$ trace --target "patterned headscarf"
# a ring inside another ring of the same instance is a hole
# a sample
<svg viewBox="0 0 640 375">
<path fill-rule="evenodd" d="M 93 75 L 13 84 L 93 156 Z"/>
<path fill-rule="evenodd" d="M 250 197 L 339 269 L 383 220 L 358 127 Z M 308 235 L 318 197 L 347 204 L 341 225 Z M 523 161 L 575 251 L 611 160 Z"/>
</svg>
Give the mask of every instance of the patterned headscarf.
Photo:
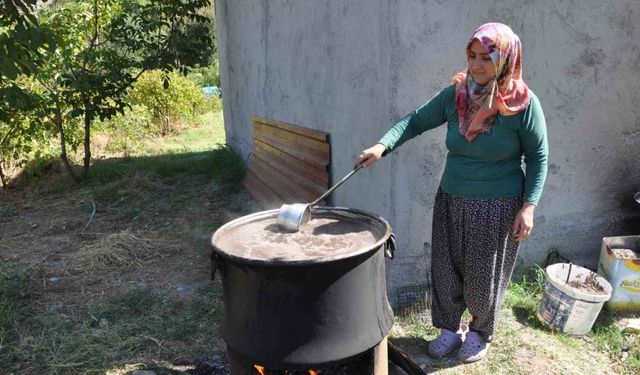
<svg viewBox="0 0 640 375">
<path fill-rule="evenodd" d="M 456 106 L 459 116 L 459 132 L 471 143 L 480 133 L 489 131 L 498 113 L 507 116 L 517 114 L 527 107 L 530 99 L 527 86 L 522 79 L 521 64 L 522 49 L 519 37 L 513 32 L 509 26 L 499 23 L 488 23 L 481 26 L 475 31 L 466 48 L 467 61 L 469 57 L 469 51 L 474 40 L 478 40 L 491 57 L 495 70 L 495 76 L 490 82 L 483 86 L 476 84 L 469 73 L 468 68 L 452 77 L 452 83 L 456 85 Z"/>
</svg>

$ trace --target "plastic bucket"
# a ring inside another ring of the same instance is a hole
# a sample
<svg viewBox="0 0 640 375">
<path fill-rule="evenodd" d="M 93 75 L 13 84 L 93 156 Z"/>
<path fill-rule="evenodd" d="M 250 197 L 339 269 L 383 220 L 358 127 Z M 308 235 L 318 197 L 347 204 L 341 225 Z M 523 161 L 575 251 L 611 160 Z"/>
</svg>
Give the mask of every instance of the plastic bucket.
<svg viewBox="0 0 640 375">
<path fill-rule="evenodd" d="M 582 267 L 565 263 L 560 263 L 546 267 L 546 273 L 545 290 L 537 311 L 537 317 L 543 324 L 552 329 L 571 335 L 583 335 L 589 332 L 603 305 L 611 296 L 612 287 L 606 279 L 596 273 Z M 582 283 L 589 279 L 593 280 L 593 284 L 597 285 L 602 289 L 598 291 L 579 288 L 569 285 L 575 283 Z M 570 275 L 568 281 L 567 278 L 570 270 Z"/>
</svg>

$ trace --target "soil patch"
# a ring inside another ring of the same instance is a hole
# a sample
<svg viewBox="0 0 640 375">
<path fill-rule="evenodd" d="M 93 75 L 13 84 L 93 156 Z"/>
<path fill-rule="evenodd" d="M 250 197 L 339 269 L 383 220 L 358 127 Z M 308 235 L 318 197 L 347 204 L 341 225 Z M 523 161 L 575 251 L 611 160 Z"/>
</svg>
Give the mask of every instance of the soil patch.
<svg viewBox="0 0 640 375">
<path fill-rule="evenodd" d="M 598 274 L 591 272 L 584 281 L 580 280 L 571 280 L 567 285 L 571 287 L 587 293 L 596 294 L 605 294 L 607 293 L 602 285 L 598 281 Z M 580 279 L 582 275 L 577 275 L 575 279 Z"/>
<path fill-rule="evenodd" d="M 141 286 L 186 297 L 210 278 L 210 237 L 217 228 L 235 216 L 243 216 L 259 209 L 245 191 L 223 196 L 219 202 L 211 192 L 217 189 L 213 182 L 194 176 L 193 182 L 167 192 L 143 187 L 135 181 L 115 199 L 101 199 L 78 187 L 69 188 L 67 192 L 56 194 L 47 191 L 44 180 L 42 184 L 6 191 L 0 197 L 1 205 L 8 215 L 0 215 L 0 257 L 33 276 L 29 293 L 39 306 L 73 305 L 81 307 L 92 301 L 101 300 Z M 93 203 L 98 208 L 91 218 Z"/>
<path fill-rule="evenodd" d="M 617 249 L 611 249 L 615 257 L 619 259 L 630 259 L 634 260 L 636 259 L 640 259 L 640 253 L 636 251 L 631 249 L 626 249 L 621 248 Z"/>
</svg>

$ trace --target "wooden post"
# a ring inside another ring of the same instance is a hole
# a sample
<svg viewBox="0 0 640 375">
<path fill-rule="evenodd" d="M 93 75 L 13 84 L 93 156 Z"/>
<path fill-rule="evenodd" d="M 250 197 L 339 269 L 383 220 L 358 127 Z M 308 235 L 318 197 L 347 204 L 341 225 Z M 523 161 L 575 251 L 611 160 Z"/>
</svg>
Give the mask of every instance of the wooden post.
<svg viewBox="0 0 640 375">
<path fill-rule="evenodd" d="M 388 359 L 387 336 L 380 343 L 380 344 L 374 348 L 374 375 L 388 375 Z"/>
<path fill-rule="evenodd" d="M 227 349 L 227 356 L 229 364 L 230 374 L 235 375 L 254 375 L 255 372 L 252 364 L 251 363 L 235 353 L 231 350 Z"/>
</svg>

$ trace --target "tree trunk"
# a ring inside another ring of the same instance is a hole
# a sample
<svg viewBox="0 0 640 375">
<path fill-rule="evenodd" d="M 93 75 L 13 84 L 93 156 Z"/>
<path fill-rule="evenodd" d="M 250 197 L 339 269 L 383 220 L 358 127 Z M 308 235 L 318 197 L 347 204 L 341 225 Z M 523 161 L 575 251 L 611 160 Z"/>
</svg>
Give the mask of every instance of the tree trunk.
<svg viewBox="0 0 640 375">
<path fill-rule="evenodd" d="M 7 188 L 7 183 L 6 178 L 3 172 L 2 164 L 2 160 L 0 160 L 0 181 L 2 184 L 2 188 L 5 189 Z"/>
<path fill-rule="evenodd" d="M 89 172 L 91 157 L 90 130 L 90 126 L 93 119 L 93 112 L 90 108 L 89 104 L 85 99 L 84 132 L 85 130 L 84 145 L 84 158 L 83 177 L 86 178 Z"/>
<path fill-rule="evenodd" d="M 78 178 L 75 175 L 71 166 L 68 160 L 66 149 L 66 144 L 63 125 L 63 121 L 62 117 L 61 110 L 58 103 L 56 103 L 55 120 L 58 129 L 60 134 L 61 155 L 61 159 L 69 175 L 73 180 L 74 182 L 78 182 Z"/>
</svg>

